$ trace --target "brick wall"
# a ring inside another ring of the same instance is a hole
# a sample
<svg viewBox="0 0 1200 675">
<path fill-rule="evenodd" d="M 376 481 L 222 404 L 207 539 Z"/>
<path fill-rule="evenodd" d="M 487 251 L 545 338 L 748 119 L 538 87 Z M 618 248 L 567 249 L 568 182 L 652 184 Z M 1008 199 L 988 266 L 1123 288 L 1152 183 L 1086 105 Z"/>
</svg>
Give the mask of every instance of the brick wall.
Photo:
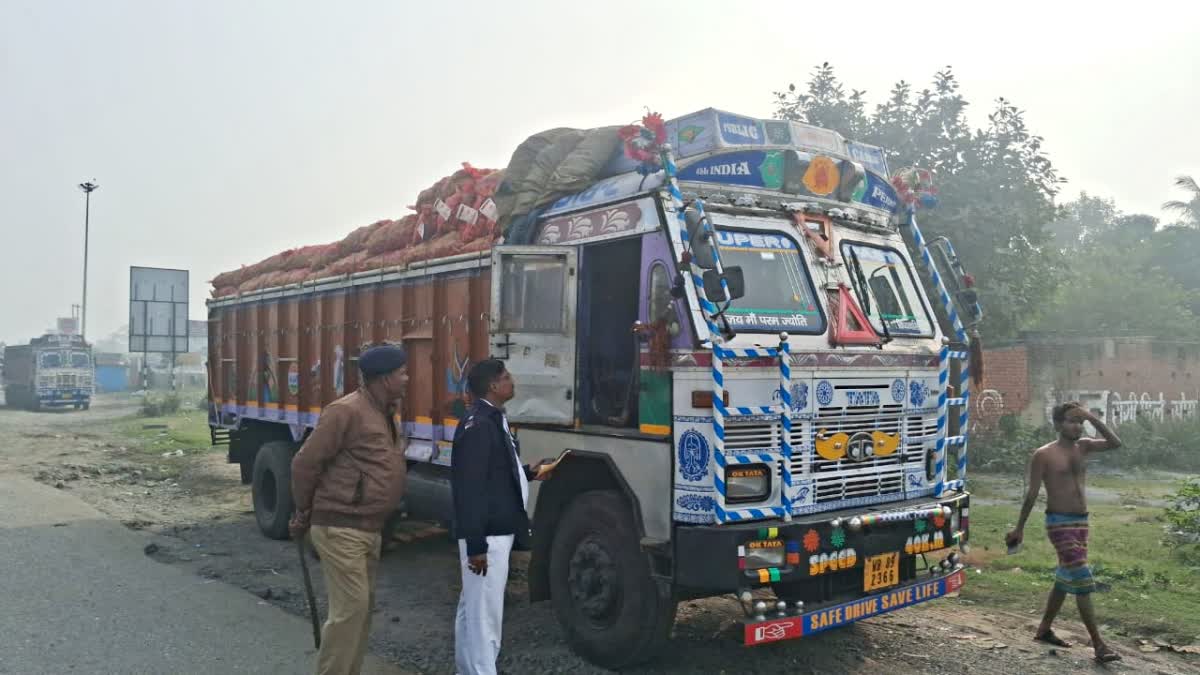
<svg viewBox="0 0 1200 675">
<path fill-rule="evenodd" d="M 1155 399 L 1160 391 L 1169 399 L 1185 394 L 1194 399 L 1200 387 L 1200 345 L 1125 338 L 1121 339 L 1101 339 L 1080 344 L 1062 345 L 1050 344 L 1031 346 L 1034 366 L 1049 374 L 1054 386 L 1060 390 L 1116 390 L 1125 398 L 1130 393 L 1149 393 Z"/>
<path fill-rule="evenodd" d="M 984 378 L 982 384 L 972 392 L 972 418 L 979 428 L 989 429 L 994 427 L 999 417 L 1005 414 L 1020 414 L 1029 406 L 1030 398 L 1028 351 L 1024 344 L 984 350 Z"/>
<path fill-rule="evenodd" d="M 1200 343 L 1167 342 L 1144 338 L 1062 338 L 1054 336 L 1039 335 L 1026 338 L 1021 344 L 985 350 L 985 375 L 983 385 L 972 392 L 972 417 L 981 428 L 992 428 L 1002 414 L 1015 414 L 1031 424 L 1045 423 L 1045 408 L 1069 391 L 1117 392 L 1123 400 L 1146 393 L 1156 400 L 1161 392 L 1166 400 L 1200 398 Z"/>
</svg>

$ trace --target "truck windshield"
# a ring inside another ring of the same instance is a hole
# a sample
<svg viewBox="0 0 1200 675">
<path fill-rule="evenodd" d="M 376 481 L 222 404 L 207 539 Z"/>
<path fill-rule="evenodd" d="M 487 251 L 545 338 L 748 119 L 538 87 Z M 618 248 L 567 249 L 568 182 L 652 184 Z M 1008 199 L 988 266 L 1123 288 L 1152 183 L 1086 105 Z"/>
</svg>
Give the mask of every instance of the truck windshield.
<svg viewBox="0 0 1200 675">
<path fill-rule="evenodd" d="M 45 352 L 40 355 L 39 363 L 41 368 L 58 368 L 62 366 L 62 358 L 59 352 Z"/>
<path fill-rule="evenodd" d="M 843 241 L 841 245 L 843 257 L 849 267 L 852 284 L 860 302 L 870 307 L 869 317 L 876 331 L 883 332 L 882 321 L 886 321 L 888 332 L 893 335 L 912 336 L 932 336 L 931 321 L 917 289 L 916 280 L 907 262 L 899 252 L 893 249 L 872 245 Z M 855 270 L 853 262 L 856 258 L 859 270 Z"/>
<path fill-rule="evenodd" d="M 768 234 L 729 229 L 718 229 L 717 240 L 724 267 L 741 266 L 744 275 L 745 295 L 732 303 L 727 315 L 730 326 L 738 332 L 780 332 L 819 334 L 825 332 L 825 318 L 797 243 L 790 236 L 774 233 Z"/>
<path fill-rule="evenodd" d="M 89 355 L 85 352 L 71 352 L 71 367 L 76 368 L 87 368 L 90 363 Z"/>
</svg>

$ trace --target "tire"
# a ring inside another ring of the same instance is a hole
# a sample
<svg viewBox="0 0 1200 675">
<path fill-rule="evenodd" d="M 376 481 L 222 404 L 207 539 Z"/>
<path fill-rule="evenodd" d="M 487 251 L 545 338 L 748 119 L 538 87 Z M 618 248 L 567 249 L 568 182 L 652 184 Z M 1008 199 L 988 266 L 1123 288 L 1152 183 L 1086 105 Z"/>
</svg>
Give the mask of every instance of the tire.
<svg viewBox="0 0 1200 675">
<path fill-rule="evenodd" d="M 618 669 L 653 659 L 668 642 L 675 617 L 676 604 L 669 582 L 653 578 L 648 557 L 640 548 L 632 512 L 622 497 L 614 491 L 594 491 L 581 494 L 572 501 L 557 527 L 551 547 L 549 570 L 552 604 L 570 646 L 579 655 L 600 667 Z"/>
<path fill-rule="evenodd" d="M 263 534 L 272 539 L 285 540 L 289 538 L 288 525 L 294 507 L 292 499 L 290 476 L 291 463 L 294 452 L 294 443 L 276 440 L 268 442 L 260 447 L 254 460 L 252 476 L 252 491 L 255 514 L 258 525 Z"/>
</svg>

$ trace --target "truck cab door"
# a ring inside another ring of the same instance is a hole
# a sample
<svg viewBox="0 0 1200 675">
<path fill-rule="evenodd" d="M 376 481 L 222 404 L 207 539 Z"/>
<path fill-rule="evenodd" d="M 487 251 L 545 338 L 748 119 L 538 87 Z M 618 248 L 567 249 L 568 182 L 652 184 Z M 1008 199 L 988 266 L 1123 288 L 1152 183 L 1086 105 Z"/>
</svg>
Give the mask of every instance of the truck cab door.
<svg viewBox="0 0 1200 675">
<path fill-rule="evenodd" d="M 577 251 L 573 248 L 554 246 L 501 246 L 493 250 L 490 326 L 492 356 L 503 360 L 516 383 L 514 398 L 506 404 L 507 418 L 514 423 L 572 424 L 575 419 L 575 398 L 577 271 Z"/>
</svg>

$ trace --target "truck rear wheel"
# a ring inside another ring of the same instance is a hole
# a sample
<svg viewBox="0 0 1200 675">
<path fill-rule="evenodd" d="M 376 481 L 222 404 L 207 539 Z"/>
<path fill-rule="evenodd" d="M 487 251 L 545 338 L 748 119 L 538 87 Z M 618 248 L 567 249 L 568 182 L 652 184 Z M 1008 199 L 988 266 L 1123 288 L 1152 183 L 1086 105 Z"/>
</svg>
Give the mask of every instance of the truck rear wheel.
<svg viewBox="0 0 1200 675">
<path fill-rule="evenodd" d="M 283 540 L 288 539 L 288 524 L 294 508 L 292 498 L 290 478 L 292 457 L 294 453 L 294 446 L 291 442 L 277 440 L 268 442 L 261 446 L 256 454 L 253 467 L 252 493 L 256 519 L 261 531 L 269 538 Z"/>
<path fill-rule="evenodd" d="M 669 583 L 652 577 L 650 564 L 638 541 L 632 512 L 620 495 L 613 491 L 594 491 L 584 493 L 573 500 L 558 525 L 551 548 L 549 573 L 552 601 L 558 619 L 573 650 L 596 665 L 611 669 L 617 669 L 653 659 L 667 643 L 674 620 L 676 605 Z"/>
</svg>

